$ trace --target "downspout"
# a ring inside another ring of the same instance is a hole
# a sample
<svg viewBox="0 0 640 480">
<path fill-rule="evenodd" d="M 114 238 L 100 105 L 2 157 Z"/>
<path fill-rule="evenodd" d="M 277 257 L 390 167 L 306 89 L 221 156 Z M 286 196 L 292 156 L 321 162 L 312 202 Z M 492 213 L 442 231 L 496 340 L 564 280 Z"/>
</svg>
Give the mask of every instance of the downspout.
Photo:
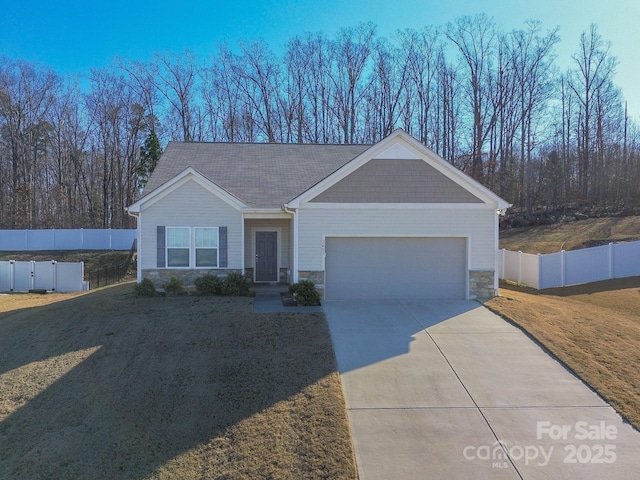
<svg viewBox="0 0 640 480">
<path fill-rule="evenodd" d="M 498 267 L 500 262 L 499 255 L 499 218 L 506 215 L 506 208 L 503 209 L 498 209 L 496 210 L 494 231 L 495 247 L 494 276 L 494 295 L 498 295 L 499 289 L 499 274 Z"/>
<path fill-rule="evenodd" d="M 136 235 L 137 237 L 136 242 L 138 253 L 139 253 L 140 245 L 141 222 L 138 214 L 132 212 L 127 208 L 125 208 L 125 212 L 132 217 L 136 218 L 136 228 L 137 232 Z M 136 262 L 137 266 L 137 283 L 140 283 L 142 281 L 142 277 L 141 260 L 139 255 Z"/>
<path fill-rule="evenodd" d="M 298 218 L 296 209 L 290 210 L 288 205 L 284 204 L 282 208 L 284 212 L 291 214 L 293 217 L 293 248 L 292 271 L 292 276 L 291 280 L 293 284 L 298 282 Z"/>
</svg>

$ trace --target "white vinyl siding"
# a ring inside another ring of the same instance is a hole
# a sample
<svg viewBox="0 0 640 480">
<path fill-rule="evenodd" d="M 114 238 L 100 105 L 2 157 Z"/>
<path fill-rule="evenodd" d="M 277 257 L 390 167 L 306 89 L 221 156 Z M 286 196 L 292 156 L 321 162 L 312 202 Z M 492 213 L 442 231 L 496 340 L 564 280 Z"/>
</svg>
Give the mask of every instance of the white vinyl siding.
<svg viewBox="0 0 640 480">
<path fill-rule="evenodd" d="M 300 208 L 299 213 L 299 258 L 298 271 L 324 271 L 324 242 L 326 237 L 454 237 L 467 239 L 469 270 L 494 270 L 496 254 L 495 236 L 495 209 L 490 206 L 479 206 L 450 208 L 446 206 L 427 208 L 395 208 L 387 206 L 380 208 L 355 208 L 349 208 Z"/>
<path fill-rule="evenodd" d="M 241 269 L 243 260 L 242 241 L 242 217 L 239 211 L 213 193 L 194 181 L 189 181 L 147 207 L 143 206 L 139 221 L 140 235 L 139 260 L 142 269 L 157 269 L 157 226 L 162 225 L 174 227 L 202 227 L 227 226 L 227 268 Z"/>
</svg>

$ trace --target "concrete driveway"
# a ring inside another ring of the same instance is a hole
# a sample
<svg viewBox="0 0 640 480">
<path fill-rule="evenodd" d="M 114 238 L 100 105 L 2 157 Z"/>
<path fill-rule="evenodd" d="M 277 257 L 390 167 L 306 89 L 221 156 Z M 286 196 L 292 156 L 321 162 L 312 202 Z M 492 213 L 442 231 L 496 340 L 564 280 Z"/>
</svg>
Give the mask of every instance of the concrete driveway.
<svg viewBox="0 0 640 480">
<path fill-rule="evenodd" d="M 555 479 L 562 478 L 601 479 L 636 479 L 640 470 L 640 434 L 623 421 L 611 407 L 519 330 L 473 301 L 341 301 L 325 303 L 324 308 L 330 327 L 345 395 L 360 479 Z"/>
</svg>

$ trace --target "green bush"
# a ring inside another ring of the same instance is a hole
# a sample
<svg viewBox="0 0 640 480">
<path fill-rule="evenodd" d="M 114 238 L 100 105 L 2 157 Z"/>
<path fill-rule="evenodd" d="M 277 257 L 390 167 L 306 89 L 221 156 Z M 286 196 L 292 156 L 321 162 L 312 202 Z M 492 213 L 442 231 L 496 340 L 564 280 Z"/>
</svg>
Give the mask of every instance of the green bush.
<svg viewBox="0 0 640 480">
<path fill-rule="evenodd" d="M 201 295 L 220 295 L 222 291 L 222 282 L 218 276 L 213 275 L 209 274 L 196 278 L 194 282 L 196 289 L 197 293 Z"/>
<path fill-rule="evenodd" d="M 309 280 L 301 280 L 300 282 L 290 285 L 289 289 L 289 293 L 293 294 L 294 298 L 298 305 L 307 306 L 311 306 L 320 305 L 321 298 L 319 293 L 316 288 L 315 284 Z"/>
<path fill-rule="evenodd" d="M 170 275 L 169 279 L 170 280 L 163 285 L 165 292 L 169 295 L 177 295 L 183 293 L 184 291 L 183 281 L 179 278 L 172 275 Z"/>
<path fill-rule="evenodd" d="M 230 272 L 222 282 L 222 286 L 221 293 L 228 296 L 245 296 L 249 295 L 250 291 L 248 282 L 246 278 L 242 273 L 238 272 Z"/>
<path fill-rule="evenodd" d="M 134 287 L 134 292 L 135 296 L 140 297 L 151 297 L 155 296 L 157 292 L 153 283 L 150 279 L 144 278 L 141 282 L 136 284 Z"/>
</svg>

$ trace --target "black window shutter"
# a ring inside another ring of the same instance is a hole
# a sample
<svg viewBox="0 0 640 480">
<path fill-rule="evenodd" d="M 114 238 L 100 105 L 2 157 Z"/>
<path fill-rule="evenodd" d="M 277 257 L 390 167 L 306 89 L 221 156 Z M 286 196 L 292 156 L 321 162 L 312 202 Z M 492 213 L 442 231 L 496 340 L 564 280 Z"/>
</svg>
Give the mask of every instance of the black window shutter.
<svg viewBox="0 0 640 480">
<path fill-rule="evenodd" d="M 157 268 L 166 268 L 165 259 L 165 249 L 166 243 L 165 230 L 165 226 L 157 226 Z"/>
<path fill-rule="evenodd" d="M 223 227 L 219 227 L 219 268 L 228 268 L 228 262 L 227 258 L 228 254 L 227 231 L 227 226 Z"/>
</svg>

